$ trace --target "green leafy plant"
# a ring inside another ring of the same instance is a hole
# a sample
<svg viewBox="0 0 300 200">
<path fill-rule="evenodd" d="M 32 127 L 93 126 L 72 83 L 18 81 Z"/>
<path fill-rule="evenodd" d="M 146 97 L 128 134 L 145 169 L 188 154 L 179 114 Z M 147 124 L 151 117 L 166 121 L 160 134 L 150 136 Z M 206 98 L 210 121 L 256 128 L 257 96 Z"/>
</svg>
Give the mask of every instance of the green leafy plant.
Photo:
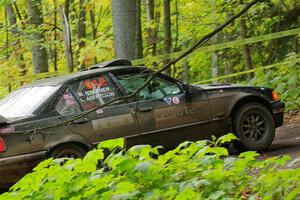
<svg viewBox="0 0 300 200">
<path fill-rule="evenodd" d="M 292 199 L 299 198 L 300 186 L 300 169 L 292 169 L 299 159 L 287 164 L 288 156 L 270 158 L 264 161 L 259 161 L 255 158 L 259 155 L 255 152 L 246 152 L 236 156 L 228 156 L 228 150 L 218 145 L 236 138 L 232 133 L 213 141 L 184 142 L 175 149 L 161 155 L 159 153 L 160 147 L 152 147 L 148 145 L 138 145 L 124 151 L 124 139 L 106 141 L 99 144 L 98 148 L 91 151 L 82 159 L 60 159 L 56 160 L 48 159 L 37 166 L 32 173 L 28 174 L 7 192 L 1 195 L 0 199 L 116 199 L 234 199 Z M 112 152 L 108 157 L 104 157 L 104 149 L 108 149 Z"/>
<path fill-rule="evenodd" d="M 252 81 L 252 84 L 258 85 L 262 85 L 270 87 L 275 89 L 279 93 L 281 98 L 286 104 L 287 110 L 291 110 L 296 109 L 300 107 L 300 66 L 298 62 L 290 62 L 288 65 L 273 69 L 266 72 L 261 72 L 257 73 L 255 77 Z M 287 57 L 287 61 L 291 60 L 296 59 L 298 55 L 292 53 Z"/>
</svg>

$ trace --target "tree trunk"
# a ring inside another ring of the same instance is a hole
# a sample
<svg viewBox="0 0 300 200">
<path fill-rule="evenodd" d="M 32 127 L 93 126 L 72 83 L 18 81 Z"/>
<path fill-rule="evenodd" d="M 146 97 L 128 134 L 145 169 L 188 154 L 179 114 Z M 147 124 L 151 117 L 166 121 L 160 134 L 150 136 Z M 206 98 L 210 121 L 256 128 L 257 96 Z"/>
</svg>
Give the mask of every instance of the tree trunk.
<svg viewBox="0 0 300 200">
<path fill-rule="evenodd" d="M 68 19 L 69 15 L 69 13 L 70 1 L 69 0 L 65 0 L 64 5 L 64 10 L 63 10 L 65 14 L 67 19 Z M 61 7 L 60 10 L 61 12 Z"/>
<path fill-rule="evenodd" d="M 60 8 L 60 13 L 62 21 L 63 32 L 65 47 L 65 56 L 67 63 L 68 70 L 69 72 L 73 72 L 73 61 L 71 39 L 70 29 L 67 16 L 63 9 L 64 9 L 62 5 Z"/>
<path fill-rule="evenodd" d="M 300 51 L 298 50 L 300 50 L 299 41 L 299 37 L 295 36 L 297 37 L 295 37 L 294 48 L 297 55 Z M 299 0 L 294 0 L 293 3 L 293 7 L 295 10 L 298 6 L 299 8 Z M 298 25 L 300 23 L 300 19 L 298 17 Z"/>
<path fill-rule="evenodd" d="M 219 58 L 217 52 L 215 51 L 214 50 L 211 54 L 212 64 L 211 62 L 212 70 L 212 78 L 214 78 L 218 77 L 219 73 L 218 62 Z M 218 39 L 218 35 L 216 35 L 211 39 L 215 42 L 213 43 L 217 43 Z M 213 83 L 217 83 L 218 81 L 216 80 L 214 81 L 213 82 Z"/>
<path fill-rule="evenodd" d="M 58 41 L 57 40 L 57 4 L 56 0 L 53 0 L 54 8 L 54 27 L 55 25 L 54 34 L 54 42 Z M 54 71 L 57 71 L 58 70 L 57 65 L 57 57 L 58 59 L 57 48 L 56 43 L 54 43 L 53 48 L 53 57 Z"/>
<path fill-rule="evenodd" d="M 37 73 L 48 72 L 48 60 L 46 48 L 40 43 L 46 39 L 41 31 L 32 30 L 30 34 L 30 39 L 32 43 L 31 48 L 33 69 L 34 73 Z M 28 11 L 29 20 L 29 24 L 32 25 L 34 29 L 38 29 L 43 23 L 42 12 L 41 0 L 26 0 L 26 3 Z"/>
<path fill-rule="evenodd" d="M 251 52 L 250 48 L 248 44 L 247 44 L 243 46 L 243 56 L 245 60 L 247 70 L 249 70 L 253 69 L 253 65 L 251 56 Z M 247 29 L 246 22 L 244 18 L 242 18 L 240 22 L 241 34 L 241 38 L 243 39 L 247 38 Z M 248 79 L 252 79 L 254 76 L 253 72 L 252 74 L 251 72 L 248 77 L 250 78 Z"/>
<path fill-rule="evenodd" d="M 96 26 L 94 10 L 94 5 L 93 8 L 90 9 L 89 13 L 90 17 L 90 21 L 92 32 L 93 41 L 94 40 L 96 40 L 97 36 L 97 30 Z"/>
<path fill-rule="evenodd" d="M 156 54 L 156 42 L 155 31 L 155 27 L 152 25 L 155 23 L 154 14 L 154 9 L 155 5 L 154 0 L 146 0 L 146 4 L 147 26 L 147 54 L 148 52 L 151 53 L 154 57 Z"/>
<path fill-rule="evenodd" d="M 251 56 L 251 52 L 250 48 L 248 44 L 247 44 L 243 46 L 243 56 L 245 60 L 246 65 L 246 69 L 249 70 L 253 69 L 253 65 Z M 247 37 L 247 29 L 246 20 L 243 16 L 240 21 L 240 34 L 242 39 L 248 38 Z M 254 73 L 250 73 L 248 77 L 249 80 L 253 78 L 254 77 Z M 242 0 L 240 0 L 240 5 L 242 2 Z"/>
<path fill-rule="evenodd" d="M 113 25 L 114 39 L 115 53 L 115 57 L 118 58 L 123 58 L 131 60 L 135 58 L 135 52 L 136 18 L 136 0 L 112 0 L 112 5 Z"/>
<path fill-rule="evenodd" d="M 217 52 L 218 51 L 214 51 L 212 52 L 211 53 L 211 70 L 212 78 L 214 78 L 218 77 L 219 73 L 219 65 L 218 67 L 219 60 L 219 56 Z M 219 35 L 218 33 L 216 34 L 212 37 L 212 40 L 211 38 L 213 44 L 217 44 L 219 40 Z M 215 13 L 212 14 L 212 21 L 217 21 L 217 17 Z M 213 83 L 217 83 L 218 81 L 219 80 L 214 80 Z M 214 25 L 214 28 L 218 27 L 220 25 Z M 215 11 L 215 9 L 213 9 L 213 13 Z"/>
<path fill-rule="evenodd" d="M 5 12 L 13 38 L 18 38 L 18 28 L 16 23 L 17 23 L 14 11 L 12 5 L 13 4 L 6 4 L 5 8 Z M 14 48 L 17 60 L 18 66 L 20 68 L 19 75 L 23 76 L 24 74 L 25 76 L 26 72 L 24 58 L 22 51 L 22 47 L 21 43 L 19 39 L 15 39 L 13 43 L 12 42 L 12 46 L 14 46 Z"/>
<path fill-rule="evenodd" d="M 189 81 L 189 65 L 188 60 L 189 59 L 185 58 L 182 65 L 183 69 L 183 76 L 182 77 L 184 82 L 188 83 Z"/>
<path fill-rule="evenodd" d="M 170 6 L 170 0 L 164 0 L 164 54 L 169 54 L 171 53 L 172 43 L 171 33 L 171 29 Z M 166 74 L 171 75 L 171 69 L 167 69 L 166 72 Z M 166 64 L 168 61 L 169 60 L 166 60 Z"/>
<path fill-rule="evenodd" d="M 84 41 L 86 38 L 86 9 L 85 0 L 79 0 L 79 6 L 80 10 L 79 13 L 78 26 L 78 30 L 79 48 L 77 53 L 77 57 L 79 56 L 80 50 L 84 48 L 85 46 L 85 41 Z M 79 69 L 81 70 L 85 69 L 85 62 L 83 61 L 84 62 L 80 63 Z"/>
<path fill-rule="evenodd" d="M 68 21 L 69 21 L 70 7 L 70 6 L 73 2 L 75 0 L 65 0 L 64 5 L 64 12 L 66 16 Z"/>
<path fill-rule="evenodd" d="M 223 74 L 228 75 L 234 73 L 234 66 L 233 62 L 234 58 L 234 52 L 233 54 L 232 49 L 223 49 L 224 53 L 223 54 L 224 63 L 225 67 L 224 71 L 225 73 Z M 232 33 L 225 33 L 224 36 L 225 41 L 230 41 Z M 229 19 L 234 15 L 233 11 L 229 11 L 227 14 L 227 19 Z M 225 81 L 230 83 L 231 82 L 234 80 L 231 78 L 226 78 Z M 229 26 L 234 29 L 235 25 L 235 23 L 234 22 L 229 25 Z"/>
<path fill-rule="evenodd" d="M 136 44 L 135 42 L 136 46 L 135 57 L 136 59 L 143 58 L 143 44 L 142 33 L 141 16 L 141 0 L 136 0 Z"/>
<path fill-rule="evenodd" d="M 68 26 L 62 28 L 68 28 L 68 30 L 63 31 L 65 47 L 65 56 L 67 60 L 68 70 L 69 71 L 73 71 L 74 69 L 74 64 L 72 44 L 72 38 L 75 37 L 76 33 L 76 31 L 75 29 L 71 30 L 71 22 L 75 21 L 75 18 L 73 14 L 70 20 L 70 8 L 74 1 L 75 0 L 65 0 L 64 3 L 63 8 L 60 7 L 60 15 L 62 19 L 62 11 L 64 11 L 65 21 L 62 22 L 63 26 Z M 66 37 L 70 39 L 69 40 L 66 44 Z M 75 59 L 76 64 L 77 66 L 77 59 Z"/>
<path fill-rule="evenodd" d="M 176 0 L 175 3 L 175 12 L 176 16 L 175 25 L 176 23 L 175 28 L 176 26 L 175 31 L 176 36 L 175 37 L 174 52 L 177 52 L 178 48 L 179 32 L 179 11 L 178 4 L 178 0 Z"/>
<path fill-rule="evenodd" d="M 92 32 L 93 40 L 95 41 L 97 38 L 97 29 L 95 20 L 94 5 L 93 3 L 93 7 L 90 9 L 89 13 L 90 17 L 90 21 Z M 98 57 L 94 56 L 94 64 L 98 63 L 97 62 L 97 58 Z"/>
<path fill-rule="evenodd" d="M 10 56 L 9 49 L 9 31 L 7 26 L 5 29 L 5 53 L 6 53 L 5 58 L 8 63 L 9 60 L 9 54 Z M 11 90 L 12 92 L 11 83 L 8 83 L 8 91 L 10 94 Z M 8 19 L 6 12 L 5 13 L 5 24 L 8 24 L 8 20 L 7 17 Z M 7 78 L 10 78 L 10 74 L 8 69 L 7 72 Z"/>
<path fill-rule="evenodd" d="M 16 12 L 16 16 L 18 17 L 21 22 L 23 26 L 25 25 L 23 21 L 23 18 L 19 10 L 18 6 L 16 2 L 13 2 L 13 5 Z M 26 18 L 27 18 L 26 14 L 25 17 Z"/>
<path fill-rule="evenodd" d="M 153 40 L 154 38 L 153 43 L 154 41 L 153 48 L 153 54 L 151 55 L 156 56 L 157 54 L 157 45 L 159 41 L 158 35 L 159 31 L 160 23 L 160 15 L 161 17 L 160 8 L 160 3 L 161 2 L 157 1 L 155 7 L 155 14 L 154 21 L 155 19 L 154 33 Z M 164 52 L 159 52 L 159 54 L 161 54 Z"/>
</svg>

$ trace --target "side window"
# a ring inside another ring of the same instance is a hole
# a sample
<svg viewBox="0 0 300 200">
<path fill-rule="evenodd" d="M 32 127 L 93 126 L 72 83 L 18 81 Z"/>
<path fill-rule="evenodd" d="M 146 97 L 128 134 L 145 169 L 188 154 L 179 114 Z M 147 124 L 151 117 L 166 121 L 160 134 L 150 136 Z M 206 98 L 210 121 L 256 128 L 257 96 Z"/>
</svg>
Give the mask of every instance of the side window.
<svg viewBox="0 0 300 200">
<path fill-rule="evenodd" d="M 80 112 L 80 107 L 78 103 L 75 99 L 73 95 L 72 94 L 68 88 L 60 98 L 55 108 L 55 109 L 60 115 L 64 116 L 69 115 L 76 114 Z"/>
<path fill-rule="evenodd" d="M 157 77 L 153 80 L 156 81 L 158 84 L 159 89 L 163 92 L 165 96 L 171 96 L 176 95 L 182 92 L 181 91 L 181 90 L 176 83 L 174 83 L 159 77 Z"/>
<path fill-rule="evenodd" d="M 76 82 L 71 85 L 71 89 L 75 95 L 76 97 L 80 102 L 81 107 L 86 111 L 95 108 L 108 102 L 117 97 L 117 93 L 108 76 L 106 75 L 101 75 L 83 80 Z"/>
<path fill-rule="evenodd" d="M 170 96 L 175 95 L 181 93 L 181 91 L 177 84 L 164 79 L 159 77 L 154 77 L 154 78 L 149 84 L 149 85 L 142 89 L 139 94 L 139 99 L 142 100 L 150 100 L 161 99 L 167 96 Z M 128 74 L 126 75 L 119 75 L 115 76 L 125 91 L 127 95 L 132 93 L 137 90 L 137 89 L 143 85 L 149 76 L 146 74 L 142 75 L 136 74 Z"/>
</svg>

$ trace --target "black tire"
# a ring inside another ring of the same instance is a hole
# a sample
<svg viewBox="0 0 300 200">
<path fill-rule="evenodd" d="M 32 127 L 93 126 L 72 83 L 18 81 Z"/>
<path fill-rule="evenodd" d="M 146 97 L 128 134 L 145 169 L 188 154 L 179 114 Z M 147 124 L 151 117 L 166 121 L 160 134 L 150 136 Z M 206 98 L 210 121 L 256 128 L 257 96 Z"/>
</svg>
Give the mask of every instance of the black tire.
<svg viewBox="0 0 300 200">
<path fill-rule="evenodd" d="M 266 150 L 271 144 L 274 138 L 275 134 L 275 124 L 274 119 L 272 115 L 268 109 L 263 105 L 259 103 L 249 103 L 240 108 L 235 114 L 233 118 L 233 130 L 236 135 L 240 140 L 234 143 L 234 145 L 238 150 L 243 151 L 250 150 L 255 151 L 259 151 Z"/>
<path fill-rule="evenodd" d="M 78 145 L 74 144 L 64 144 L 66 145 L 62 145 L 55 148 L 50 152 L 50 157 L 57 158 L 83 158 L 87 152 L 86 150 Z"/>
</svg>

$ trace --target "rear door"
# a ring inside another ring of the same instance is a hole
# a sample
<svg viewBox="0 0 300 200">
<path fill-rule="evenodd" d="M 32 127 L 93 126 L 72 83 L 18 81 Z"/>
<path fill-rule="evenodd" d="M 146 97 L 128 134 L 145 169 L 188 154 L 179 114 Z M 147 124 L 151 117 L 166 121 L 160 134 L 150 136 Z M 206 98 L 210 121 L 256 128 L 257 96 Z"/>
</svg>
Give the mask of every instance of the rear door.
<svg viewBox="0 0 300 200">
<path fill-rule="evenodd" d="M 68 120 L 81 113 L 89 112 L 89 114 L 83 116 L 74 121 L 69 127 L 72 131 L 84 136 L 92 143 L 98 143 L 99 141 L 116 138 L 125 137 L 123 138 L 132 137 L 139 137 L 139 128 L 135 114 L 131 112 L 131 109 L 128 103 L 118 103 L 90 112 L 89 110 L 96 108 L 120 96 L 120 95 L 114 86 L 109 76 L 105 74 L 106 75 L 99 75 L 83 79 L 72 83 L 59 100 L 56 110 Z M 67 111 L 72 108 L 72 112 Z"/>
<path fill-rule="evenodd" d="M 208 102 L 205 94 L 200 95 L 192 101 L 189 101 L 179 83 L 175 80 L 163 75 L 155 76 L 148 86 L 141 90 L 135 99 L 131 100 L 130 104 L 137 117 L 142 135 L 142 142 L 145 143 L 155 145 L 163 145 L 168 148 L 172 148 L 179 143 L 186 140 L 196 140 L 201 138 L 203 132 L 204 136 L 209 129 L 209 122 L 211 118 Z M 149 76 L 149 74 L 143 74 L 134 73 L 130 74 L 115 74 L 115 77 L 119 84 L 125 94 L 129 94 L 133 92 L 142 85 L 143 85 Z"/>
</svg>

